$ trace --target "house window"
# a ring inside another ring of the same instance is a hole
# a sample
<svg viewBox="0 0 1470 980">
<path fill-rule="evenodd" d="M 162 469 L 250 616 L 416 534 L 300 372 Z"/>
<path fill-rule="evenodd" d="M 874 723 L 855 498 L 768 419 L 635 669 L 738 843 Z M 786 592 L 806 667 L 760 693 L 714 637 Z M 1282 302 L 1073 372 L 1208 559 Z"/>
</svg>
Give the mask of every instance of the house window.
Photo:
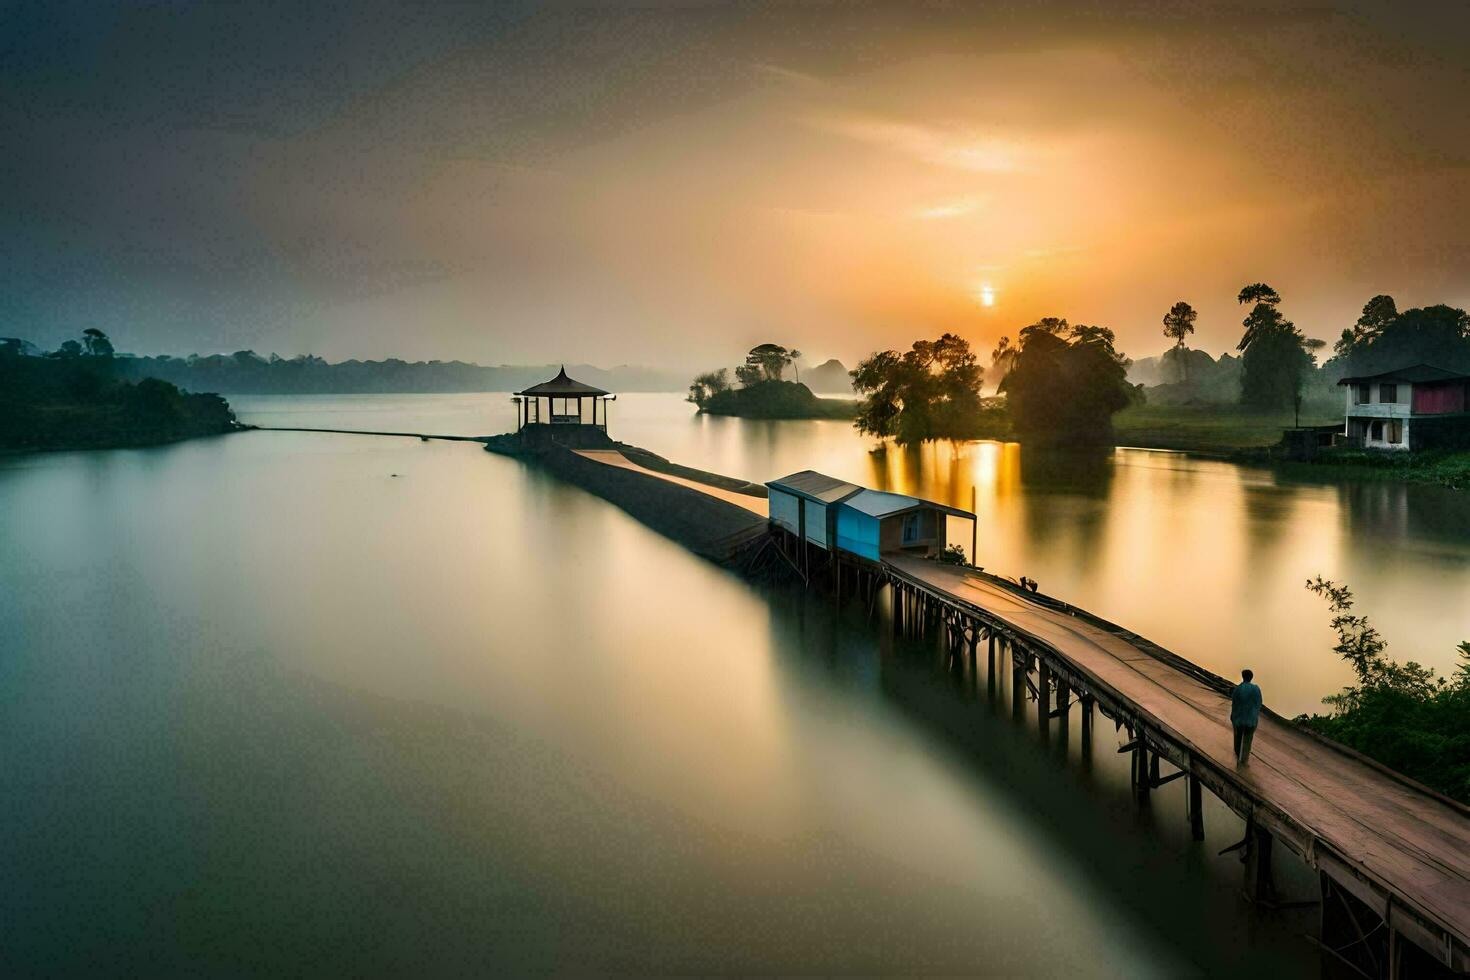
<svg viewBox="0 0 1470 980">
<path fill-rule="evenodd" d="M 1397 386 L 1394 384 L 1380 384 L 1380 402 L 1386 404 L 1394 404 L 1397 400 L 1396 396 Z"/>
<path fill-rule="evenodd" d="M 1386 441 L 1391 444 L 1396 444 L 1401 442 L 1401 424 L 1397 421 L 1389 421 L 1386 426 Z"/>
<path fill-rule="evenodd" d="M 1367 404 L 1370 400 L 1370 387 L 1366 384 L 1357 384 L 1353 386 L 1354 404 Z"/>
<path fill-rule="evenodd" d="M 1375 421 L 1371 423 L 1370 432 L 1370 440 L 1375 441 L 1382 441 L 1383 437 L 1383 421 Z"/>
<path fill-rule="evenodd" d="M 903 516 L 902 533 L 902 540 L 904 544 L 908 544 L 918 540 L 920 529 L 920 516 L 918 512 L 908 514 Z"/>
</svg>

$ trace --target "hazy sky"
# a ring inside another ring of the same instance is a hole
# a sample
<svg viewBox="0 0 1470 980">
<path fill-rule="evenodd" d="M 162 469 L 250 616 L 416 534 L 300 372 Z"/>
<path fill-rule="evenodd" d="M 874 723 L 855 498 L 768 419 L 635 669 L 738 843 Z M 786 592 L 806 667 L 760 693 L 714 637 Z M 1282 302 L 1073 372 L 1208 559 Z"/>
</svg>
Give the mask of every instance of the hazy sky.
<svg viewBox="0 0 1470 980">
<path fill-rule="evenodd" d="M 97 3 L 0 4 L 0 332 L 51 345 L 89 325 L 108 330 L 123 350 L 181 352 L 245 349 L 327 355 L 714 366 L 767 339 L 845 360 L 951 329 L 984 349 L 1042 314 L 1112 326 L 1135 358 L 1161 351 L 1160 316 L 1178 298 L 1201 310 L 1196 345 L 1218 353 L 1239 338 L 1238 287 L 1264 279 L 1285 295 L 1284 311 L 1310 334 L 1332 340 L 1373 293 L 1391 292 L 1403 306 L 1470 299 L 1470 5 L 1302 5 L 1186 3 L 679 5 L 160 4 L 113 6 Z"/>
</svg>

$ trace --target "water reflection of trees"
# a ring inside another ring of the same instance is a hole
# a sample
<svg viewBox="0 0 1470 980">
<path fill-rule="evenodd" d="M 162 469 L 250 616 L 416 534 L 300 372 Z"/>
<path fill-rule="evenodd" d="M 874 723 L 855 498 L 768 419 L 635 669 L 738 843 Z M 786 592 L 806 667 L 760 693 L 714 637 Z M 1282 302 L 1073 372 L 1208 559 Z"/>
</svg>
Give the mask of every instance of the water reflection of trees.
<svg viewBox="0 0 1470 980">
<path fill-rule="evenodd" d="M 1114 473 L 1113 453 L 1068 452 L 1026 447 L 1019 455 L 1019 474 L 1022 487 L 1028 490 L 1040 492 L 1060 492 L 1105 499 L 1111 490 Z"/>
<path fill-rule="evenodd" d="M 1389 540 L 1399 539 L 1406 535 L 1470 543 L 1470 510 L 1464 506 L 1463 494 L 1439 486 L 1383 482 L 1344 482 L 1338 486 L 1338 498 L 1346 516 L 1346 523 L 1353 533 Z"/>
</svg>

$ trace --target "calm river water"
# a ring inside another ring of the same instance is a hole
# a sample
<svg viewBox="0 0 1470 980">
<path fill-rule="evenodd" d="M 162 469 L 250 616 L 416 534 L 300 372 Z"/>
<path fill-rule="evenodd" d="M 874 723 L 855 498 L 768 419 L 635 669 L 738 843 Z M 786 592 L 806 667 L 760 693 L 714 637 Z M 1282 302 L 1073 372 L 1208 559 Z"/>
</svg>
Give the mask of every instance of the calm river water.
<svg viewBox="0 0 1470 980">
<path fill-rule="evenodd" d="M 602 501 L 470 444 L 262 431 L 150 450 L 0 458 L 0 777 L 6 820 L 0 848 L 0 973 L 358 972 L 469 973 L 508 970 L 963 972 L 1137 976 L 1250 971 L 1314 975 L 1318 960 L 1300 935 L 1315 915 L 1254 916 L 1238 897 L 1239 864 L 1215 852 L 1239 837 L 1239 821 L 1211 803 L 1205 845 L 1191 844 L 1178 781 L 1137 809 L 1109 725 L 1092 748 L 1041 738 L 987 693 L 988 677 L 956 674 L 926 650 L 897 646 L 855 606 L 753 587 L 700 561 Z M 1127 449 L 1083 473 L 994 443 L 875 454 L 842 423 L 756 423 L 694 417 L 675 395 L 624 395 L 613 407 L 613 435 L 688 464 L 757 480 L 805 468 L 979 507 L 981 564 L 1098 611 L 1222 673 L 1251 664 L 1277 709 L 1303 711 L 1343 682 L 1321 606 L 1300 584 L 1317 571 L 1350 583 L 1397 653 L 1450 669 L 1453 645 L 1470 634 L 1470 497 L 1419 486 L 1285 483 L 1268 472 Z M 232 398 L 247 422 L 473 434 L 505 430 L 515 417 L 505 395 Z M 1306 894 L 1313 883 L 1286 866 L 1281 887 Z"/>
</svg>

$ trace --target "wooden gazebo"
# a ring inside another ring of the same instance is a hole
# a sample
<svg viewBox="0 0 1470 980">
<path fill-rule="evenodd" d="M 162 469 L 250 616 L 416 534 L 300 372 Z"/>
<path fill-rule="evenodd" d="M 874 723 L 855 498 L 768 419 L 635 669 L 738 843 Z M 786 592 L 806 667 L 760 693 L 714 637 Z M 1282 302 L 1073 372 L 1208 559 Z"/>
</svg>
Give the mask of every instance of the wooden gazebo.
<svg viewBox="0 0 1470 980">
<path fill-rule="evenodd" d="M 513 399 L 518 405 L 518 431 L 529 425 L 592 425 L 605 431 L 607 426 L 607 402 L 617 397 L 602 389 L 582 383 L 568 377 L 563 366 L 554 378 L 515 393 Z M 591 401 L 591 422 L 585 421 L 583 401 Z M 545 402 L 544 414 L 541 408 Z"/>
</svg>

